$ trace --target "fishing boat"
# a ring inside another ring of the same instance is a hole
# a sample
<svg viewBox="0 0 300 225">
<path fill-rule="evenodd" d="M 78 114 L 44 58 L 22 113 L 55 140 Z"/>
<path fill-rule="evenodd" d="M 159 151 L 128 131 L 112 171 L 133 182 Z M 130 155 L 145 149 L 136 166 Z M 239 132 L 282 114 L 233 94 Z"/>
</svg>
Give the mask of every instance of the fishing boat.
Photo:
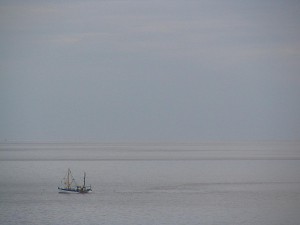
<svg viewBox="0 0 300 225">
<path fill-rule="evenodd" d="M 83 184 L 82 186 L 77 184 L 72 174 L 70 169 L 68 169 L 68 170 L 61 182 L 61 186 L 59 188 L 58 186 L 59 193 L 88 193 L 92 191 L 91 185 L 87 186 L 86 185 L 86 173 L 84 172 Z"/>
</svg>

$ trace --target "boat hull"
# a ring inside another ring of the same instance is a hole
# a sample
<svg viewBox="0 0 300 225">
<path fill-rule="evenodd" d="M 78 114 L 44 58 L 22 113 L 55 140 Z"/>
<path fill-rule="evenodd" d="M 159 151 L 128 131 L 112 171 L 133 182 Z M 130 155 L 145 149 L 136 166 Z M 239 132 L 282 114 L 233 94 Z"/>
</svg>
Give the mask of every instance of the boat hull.
<svg viewBox="0 0 300 225">
<path fill-rule="evenodd" d="M 62 194 L 80 194 L 89 193 L 93 191 L 90 189 L 86 190 L 74 189 L 68 189 L 58 188 L 59 191 L 58 192 Z"/>
</svg>

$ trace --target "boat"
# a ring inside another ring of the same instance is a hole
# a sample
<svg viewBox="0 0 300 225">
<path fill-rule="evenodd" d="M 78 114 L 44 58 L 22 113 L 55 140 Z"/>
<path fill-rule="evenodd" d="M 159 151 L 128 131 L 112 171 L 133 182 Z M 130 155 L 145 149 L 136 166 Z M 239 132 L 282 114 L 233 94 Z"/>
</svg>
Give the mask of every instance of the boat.
<svg viewBox="0 0 300 225">
<path fill-rule="evenodd" d="M 75 180 L 72 174 L 70 169 L 68 169 L 68 170 L 61 182 L 61 186 L 59 188 L 58 186 L 59 193 L 87 193 L 92 192 L 92 190 L 91 185 L 87 186 L 86 185 L 86 174 L 84 171 L 83 185 L 78 185 Z"/>
</svg>

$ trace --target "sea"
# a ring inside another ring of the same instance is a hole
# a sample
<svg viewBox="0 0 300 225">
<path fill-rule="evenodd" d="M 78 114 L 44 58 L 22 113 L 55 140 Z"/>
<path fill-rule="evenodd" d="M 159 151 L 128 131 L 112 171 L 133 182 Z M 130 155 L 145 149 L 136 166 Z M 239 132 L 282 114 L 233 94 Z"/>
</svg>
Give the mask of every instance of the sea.
<svg viewBox="0 0 300 225">
<path fill-rule="evenodd" d="M 290 141 L 266 142 L 222 142 L 172 143 L 30 143 L 4 142 L 0 144 L 0 225 L 47 225 L 102 225 L 178 225 L 300 225 L 300 142 Z M 92 185 L 93 192 L 88 194 L 60 194 L 57 189 L 69 167 L 78 184 L 83 182 L 83 172 L 87 173 L 86 182 Z"/>
</svg>

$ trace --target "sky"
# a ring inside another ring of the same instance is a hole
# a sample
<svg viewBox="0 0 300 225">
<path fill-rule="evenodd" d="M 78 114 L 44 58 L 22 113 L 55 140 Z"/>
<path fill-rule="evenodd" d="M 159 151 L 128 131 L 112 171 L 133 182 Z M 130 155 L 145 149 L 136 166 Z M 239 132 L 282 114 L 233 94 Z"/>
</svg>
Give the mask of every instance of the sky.
<svg viewBox="0 0 300 225">
<path fill-rule="evenodd" d="M 155 0 L 151 1 L 115 0 L 75 0 L 71 1 L 45 0 L 0 0 L 0 141 L 114 141 L 221 141 L 260 140 L 300 140 L 300 2 L 296 0 L 255 0 L 251 1 L 233 0 Z"/>
</svg>

